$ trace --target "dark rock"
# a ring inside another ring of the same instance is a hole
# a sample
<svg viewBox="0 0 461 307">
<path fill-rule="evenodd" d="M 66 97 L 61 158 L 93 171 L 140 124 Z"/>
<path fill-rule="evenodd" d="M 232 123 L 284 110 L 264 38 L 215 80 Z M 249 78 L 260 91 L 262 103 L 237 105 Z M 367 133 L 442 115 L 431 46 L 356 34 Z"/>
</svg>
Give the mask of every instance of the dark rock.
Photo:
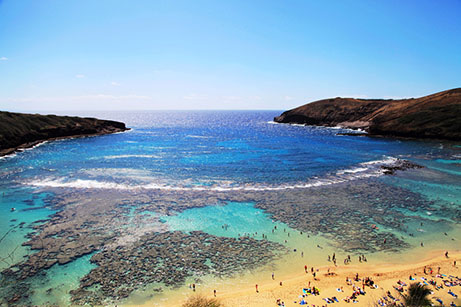
<svg viewBox="0 0 461 307">
<path fill-rule="evenodd" d="M 433 138 L 440 139 L 461 140 L 461 87 L 418 98 L 396 100 L 340 98 L 340 97 L 313 102 L 282 113 L 279 117 L 274 117 L 274 121 L 281 123 L 292 123 L 323 126 L 340 126 L 353 129 L 365 129 L 369 135 L 420 138 Z"/>
<path fill-rule="evenodd" d="M 34 146 L 39 143 L 48 140 L 76 137 L 107 134 L 124 131 L 128 130 L 124 123 L 114 121 L 75 117 L 49 115 L 29 114 L 5 112 L 0 112 L 0 156 L 8 154 L 18 150 Z"/>
</svg>

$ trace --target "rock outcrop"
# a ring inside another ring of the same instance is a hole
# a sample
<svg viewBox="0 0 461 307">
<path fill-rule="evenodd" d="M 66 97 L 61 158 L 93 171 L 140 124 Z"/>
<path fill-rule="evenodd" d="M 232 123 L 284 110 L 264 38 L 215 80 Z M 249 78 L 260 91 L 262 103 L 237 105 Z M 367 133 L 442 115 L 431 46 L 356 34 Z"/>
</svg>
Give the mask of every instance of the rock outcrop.
<svg viewBox="0 0 461 307">
<path fill-rule="evenodd" d="M 340 97 L 316 101 L 282 113 L 279 117 L 274 117 L 274 121 L 281 123 L 292 123 L 325 126 L 338 126 L 355 129 L 362 128 L 370 135 L 393 136 L 402 137 L 448 139 L 453 140 L 461 140 L 461 87 L 419 98 L 403 99 L 397 100 L 340 98 Z"/>
<path fill-rule="evenodd" d="M 33 146 L 42 141 L 64 138 L 98 135 L 107 134 L 129 130 L 124 123 L 115 121 L 103 120 L 92 118 L 87 118 L 49 115 L 29 114 L 5 112 L 0 112 L 0 156 L 11 153 L 19 149 Z"/>
</svg>

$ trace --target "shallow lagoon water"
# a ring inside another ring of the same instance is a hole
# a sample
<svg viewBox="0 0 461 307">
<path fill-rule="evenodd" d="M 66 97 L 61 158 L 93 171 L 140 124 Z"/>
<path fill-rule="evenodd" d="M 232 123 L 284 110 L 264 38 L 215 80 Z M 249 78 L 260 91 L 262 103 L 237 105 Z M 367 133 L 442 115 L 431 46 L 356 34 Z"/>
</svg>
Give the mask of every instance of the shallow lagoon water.
<svg viewBox="0 0 461 307">
<path fill-rule="evenodd" d="M 54 142 L 0 160 L 1 200 L 2 220 L 0 224 L 0 234 L 5 234 L 3 254 L 16 249 L 12 260 L 1 264 L 4 269 L 36 252 L 21 244 L 27 241 L 35 221 L 48 219 L 51 214 L 77 206 L 82 193 L 97 203 L 99 194 L 125 191 L 130 193 L 113 210 L 118 210 L 106 226 L 111 231 L 130 231 L 131 238 L 144 234 L 132 230 L 138 226 L 148 230 L 189 232 L 200 230 L 216 237 L 237 238 L 246 234 L 257 240 L 267 240 L 284 246 L 285 254 L 268 264 L 235 273 L 234 277 L 217 277 L 210 273 L 199 277 L 199 284 L 223 283 L 247 285 L 273 271 L 282 274 L 292 273 L 306 265 L 326 265 L 326 255 L 334 253 L 343 257 L 347 252 L 339 250 L 334 237 L 328 234 L 328 221 L 319 220 L 325 233 L 317 233 L 316 229 L 294 229 L 282 220 L 286 215 L 272 215 L 261 208 L 262 202 L 275 196 L 261 196 L 266 190 L 282 188 L 286 190 L 309 183 L 302 193 L 319 193 L 339 180 L 364 183 L 370 175 L 385 186 L 407 190 L 424 200 L 424 209 L 386 206 L 386 216 L 402 218 L 406 223 L 404 228 L 378 224 L 371 215 L 367 222 L 380 226 L 378 233 L 389 233 L 409 245 L 400 251 L 379 251 L 367 256 L 374 261 L 402 261 L 402 253 L 422 257 L 430 249 L 456 248 L 459 239 L 460 206 L 461 196 L 459 159 L 461 148 L 459 144 L 439 141 L 411 141 L 345 136 L 337 136 L 338 129 L 271 124 L 271 119 L 280 112 L 164 112 L 80 114 L 125 121 L 133 130 L 127 133 Z M 70 303 L 69 291 L 78 288 L 80 279 L 97 266 L 89 260 L 102 250 L 96 249 L 93 253 L 80 257 L 64 265 L 56 264 L 43 272 L 47 278 L 30 277 L 30 288 L 35 293 L 23 302 L 34 304 L 54 303 L 62 305 Z M 172 287 L 153 282 L 137 286 L 127 299 L 119 299 L 123 303 L 140 303 L 149 301 L 162 307 L 172 297 L 188 291 L 187 285 L 198 279 L 190 275 L 183 284 Z M 378 177 L 368 162 L 386 160 L 403 157 L 426 167 L 422 170 L 406 171 L 393 176 Z M 329 200 L 323 196 L 322 203 L 305 205 L 323 207 L 326 213 L 345 209 L 337 204 L 342 200 L 332 196 Z M 304 214 L 295 217 L 301 219 L 317 219 L 319 215 L 313 212 L 312 216 Z M 194 191 L 208 191 L 209 195 L 193 198 Z M 156 203 L 168 203 L 168 209 L 156 210 Z M 374 198 L 363 191 L 363 197 Z M 424 241 L 425 248 L 420 248 L 420 241 Z"/>
</svg>

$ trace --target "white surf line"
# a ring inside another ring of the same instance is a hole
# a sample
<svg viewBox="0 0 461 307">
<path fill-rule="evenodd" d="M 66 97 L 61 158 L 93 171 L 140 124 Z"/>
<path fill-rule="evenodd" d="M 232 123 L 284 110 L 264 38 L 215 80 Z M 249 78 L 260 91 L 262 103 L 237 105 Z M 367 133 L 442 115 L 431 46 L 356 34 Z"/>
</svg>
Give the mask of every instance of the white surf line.
<svg viewBox="0 0 461 307">
<path fill-rule="evenodd" d="M 40 187 L 64 188 L 99 189 L 134 190 L 155 190 L 178 191 L 217 191 L 221 192 L 232 191 L 275 191 L 295 189 L 304 189 L 341 183 L 365 178 L 378 177 L 384 174 L 381 166 L 386 165 L 388 166 L 396 163 L 399 160 L 395 158 L 387 158 L 387 159 L 371 161 L 362 163 L 357 167 L 343 170 L 339 170 L 333 175 L 320 179 L 315 179 L 293 184 L 271 185 L 261 185 L 219 186 L 196 186 L 192 187 L 184 186 L 173 186 L 154 183 L 135 185 L 124 184 L 112 182 L 92 180 L 79 179 L 71 181 L 66 181 L 63 179 L 50 179 L 31 181 L 25 184 Z"/>
</svg>

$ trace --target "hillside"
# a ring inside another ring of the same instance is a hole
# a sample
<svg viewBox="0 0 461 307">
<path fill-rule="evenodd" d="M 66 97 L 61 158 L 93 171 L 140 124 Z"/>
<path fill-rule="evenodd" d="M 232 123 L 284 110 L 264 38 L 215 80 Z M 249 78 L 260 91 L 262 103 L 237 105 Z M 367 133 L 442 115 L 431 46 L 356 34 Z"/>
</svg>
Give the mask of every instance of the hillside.
<svg viewBox="0 0 461 307">
<path fill-rule="evenodd" d="M 0 156 L 10 153 L 20 148 L 30 147 L 39 142 L 52 139 L 107 134 L 128 130 L 124 123 L 106 120 L 100 120 L 93 118 L 86 118 L 62 116 L 50 115 L 28 114 L 4 112 L 0 112 Z"/>
<path fill-rule="evenodd" d="M 310 125 L 331 126 L 340 126 L 353 129 L 360 128 L 365 130 L 371 135 L 391 136 L 421 138 L 431 138 L 457 140 L 461 140 L 461 87 L 418 98 L 394 100 L 374 99 L 334 98 L 317 101 L 284 112 L 273 120 L 280 123 L 294 123 Z"/>
</svg>

